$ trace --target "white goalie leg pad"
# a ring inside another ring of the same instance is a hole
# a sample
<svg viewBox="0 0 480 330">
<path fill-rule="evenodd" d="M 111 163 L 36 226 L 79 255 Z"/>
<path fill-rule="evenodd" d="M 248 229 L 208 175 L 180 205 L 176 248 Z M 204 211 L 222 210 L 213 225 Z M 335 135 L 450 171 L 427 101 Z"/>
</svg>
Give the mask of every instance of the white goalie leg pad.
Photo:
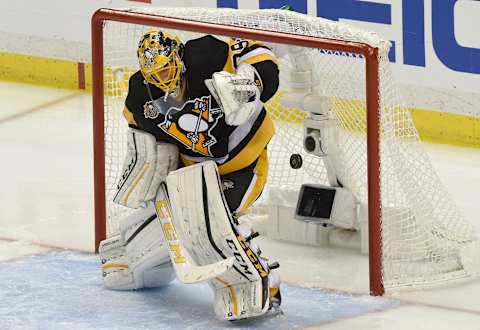
<svg viewBox="0 0 480 330">
<path fill-rule="evenodd" d="M 215 291 L 214 309 L 217 315 L 224 315 L 225 319 L 233 320 L 262 315 L 267 311 L 263 310 L 261 314 L 253 315 L 247 315 L 242 307 L 248 304 L 248 300 L 253 298 L 255 293 L 257 283 L 247 282 L 232 284 L 225 283 L 221 278 L 217 278 L 211 284 Z M 269 269 L 268 260 L 260 256 L 260 250 L 254 239 L 255 235 L 249 225 L 243 223 L 236 226 L 238 237 L 242 245 L 247 245 L 255 256 L 264 269 L 268 274 L 268 286 L 269 308 L 272 307 L 276 308 L 280 306 L 281 302 L 280 290 L 280 278 L 277 272 Z"/>
<path fill-rule="evenodd" d="M 114 202 L 121 205 L 131 208 L 137 208 L 146 206 L 146 202 L 154 199 L 160 183 L 164 180 L 169 171 L 178 168 L 178 149 L 175 145 L 167 143 L 158 143 L 153 135 L 136 129 L 129 128 L 127 139 L 127 152 L 123 167 L 122 174 L 116 186 L 117 191 L 114 197 Z"/>
<path fill-rule="evenodd" d="M 199 265 L 211 264 L 231 257 L 235 258 L 233 267 L 209 282 L 215 291 L 214 311 L 219 319 L 233 320 L 262 315 L 269 309 L 269 298 L 268 271 L 256 252 L 250 246 L 249 241 L 238 232 L 237 224 L 230 214 L 221 189 L 218 171 L 215 163 L 209 161 L 171 172 L 167 177 L 167 183 L 175 227 L 180 240 L 195 263 Z"/>
<path fill-rule="evenodd" d="M 158 219 L 160 220 L 167 243 L 170 256 L 177 277 L 182 283 L 189 284 L 207 281 L 221 275 L 233 266 L 234 259 L 233 257 L 209 264 L 201 266 L 194 262 L 178 237 L 174 223 L 167 191 L 165 183 L 162 183 L 157 193 L 155 204 Z"/>
<path fill-rule="evenodd" d="M 99 251 L 102 265 L 103 280 L 106 288 L 118 290 L 127 290 L 163 286 L 171 282 L 175 276 L 170 260 L 167 247 L 164 241 L 161 226 L 156 216 L 153 204 L 147 208 L 138 210 L 120 222 L 120 234 L 101 242 Z"/>
</svg>

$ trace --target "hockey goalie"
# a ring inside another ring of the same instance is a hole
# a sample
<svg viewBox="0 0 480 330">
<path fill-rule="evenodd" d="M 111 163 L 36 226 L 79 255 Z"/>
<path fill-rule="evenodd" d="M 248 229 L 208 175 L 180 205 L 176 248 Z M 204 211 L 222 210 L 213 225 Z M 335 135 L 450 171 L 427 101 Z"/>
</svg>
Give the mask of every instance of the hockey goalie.
<svg viewBox="0 0 480 330">
<path fill-rule="evenodd" d="M 277 60 L 269 48 L 258 42 L 240 39 L 222 39 L 208 35 L 182 43 L 179 37 L 164 31 L 151 31 L 144 34 L 139 42 L 137 54 L 141 69 L 130 77 L 128 93 L 125 103 L 124 114 L 129 126 L 127 155 L 114 199 L 116 203 L 136 210 L 119 223 L 120 233 L 103 241 L 100 246 L 104 286 L 110 289 L 129 290 L 168 285 L 175 277 L 185 283 L 208 282 L 214 293 L 214 309 L 218 319 L 235 320 L 259 316 L 280 305 L 279 278 L 275 270 L 279 263 L 270 263 L 262 254 L 254 239 L 259 235 L 245 223 L 240 223 L 237 218 L 249 208 L 262 192 L 267 176 L 267 145 L 274 133 L 274 126 L 263 106 L 276 92 L 279 84 Z"/>
</svg>

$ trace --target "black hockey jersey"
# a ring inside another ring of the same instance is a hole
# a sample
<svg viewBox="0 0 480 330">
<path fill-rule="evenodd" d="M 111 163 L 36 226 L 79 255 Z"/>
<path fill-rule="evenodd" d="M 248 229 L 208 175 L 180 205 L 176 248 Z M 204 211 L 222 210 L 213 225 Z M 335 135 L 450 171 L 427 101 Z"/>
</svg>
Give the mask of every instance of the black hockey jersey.
<svg viewBox="0 0 480 330">
<path fill-rule="evenodd" d="M 124 114 L 131 126 L 141 129 L 154 135 L 160 141 L 174 143 L 179 146 L 183 162 L 187 165 L 208 159 L 216 161 L 221 174 L 229 173 L 246 167 L 254 162 L 266 147 L 274 132 L 273 123 L 263 107 L 246 122 L 239 126 L 226 125 L 223 113 L 204 83 L 205 79 L 211 78 L 214 72 L 225 71 L 234 73 L 238 65 L 245 63 L 254 66 L 258 74 L 255 80 L 261 91 L 261 101 L 265 102 L 273 96 L 278 88 L 278 69 L 274 55 L 267 47 L 257 42 L 232 38 L 224 40 L 208 35 L 203 37 L 186 42 L 183 60 L 185 65 L 184 82 L 186 98 L 180 101 L 170 96 L 165 100 L 163 91 L 145 81 L 140 71 L 131 76 Z"/>
</svg>

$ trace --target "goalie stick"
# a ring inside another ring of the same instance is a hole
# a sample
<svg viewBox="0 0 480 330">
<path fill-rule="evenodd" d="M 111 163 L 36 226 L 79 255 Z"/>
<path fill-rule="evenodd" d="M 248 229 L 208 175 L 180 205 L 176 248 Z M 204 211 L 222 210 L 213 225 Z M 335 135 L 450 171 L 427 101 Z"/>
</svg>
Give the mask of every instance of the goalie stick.
<svg viewBox="0 0 480 330">
<path fill-rule="evenodd" d="M 187 251 L 183 247 L 181 243 L 178 239 L 172 219 L 171 210 L 165 183 L 162 183 L 158 190 L 155 201 L 155 208 L 158 218 L 161 223 L 164 235 L 168 245 L 168 249 L 170 257 L 178 279 L 183 283 L 190 284 L 206 281 L 218 277 L 228 270 L 233 267 L 234 257 L 227 258 L 218 262 L 202 266 L 197 266 L 191 263 L 191 258 L 187 255 Z"/>
</svg>

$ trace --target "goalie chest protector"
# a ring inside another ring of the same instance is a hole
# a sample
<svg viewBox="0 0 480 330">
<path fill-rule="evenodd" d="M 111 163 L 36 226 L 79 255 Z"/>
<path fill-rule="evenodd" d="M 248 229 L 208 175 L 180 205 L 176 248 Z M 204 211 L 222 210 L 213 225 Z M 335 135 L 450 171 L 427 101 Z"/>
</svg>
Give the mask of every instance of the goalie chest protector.
<svg viewBox="0 0 480 330">
<path fill-rule="evenodd" d="M 249 128 L 249 131 L 237 145 L 229 148 L 229 140 L 232 133 L 238 132 L 241 127 L 230 126 L 226 124 L 221 110 L 203 81 L 210 78 L 214 72 L 223 71 L 234 72 L 233 64 L 236 55 L 232 53 L 228 43 L 209 35 L 185 42 L 184 58 L 187 99 L 183 105 L 169 108 L 164 102 L 164 110 L 159 112 L 158 107 L 164 95 L 163 91 L 150 84 L 146 87 L 143 77 L 140 70 L 131 76 L 129 83 L 129 89 L 126 101 L 126 107 L 132 114 L 137 127 L 154 135 L 158 140 L 176 144 L 180 149 L 180 153 L 188 157 L 195 163 L 197 156 L 201 160 L 206 158 L 231 159 L 246 147 L 257 131 L 261 129 L 267 116 L 264 108 Z M 271 131 L 265 134 L 265 146 L 273 133 L 273 125 Z"/>
</svg>

